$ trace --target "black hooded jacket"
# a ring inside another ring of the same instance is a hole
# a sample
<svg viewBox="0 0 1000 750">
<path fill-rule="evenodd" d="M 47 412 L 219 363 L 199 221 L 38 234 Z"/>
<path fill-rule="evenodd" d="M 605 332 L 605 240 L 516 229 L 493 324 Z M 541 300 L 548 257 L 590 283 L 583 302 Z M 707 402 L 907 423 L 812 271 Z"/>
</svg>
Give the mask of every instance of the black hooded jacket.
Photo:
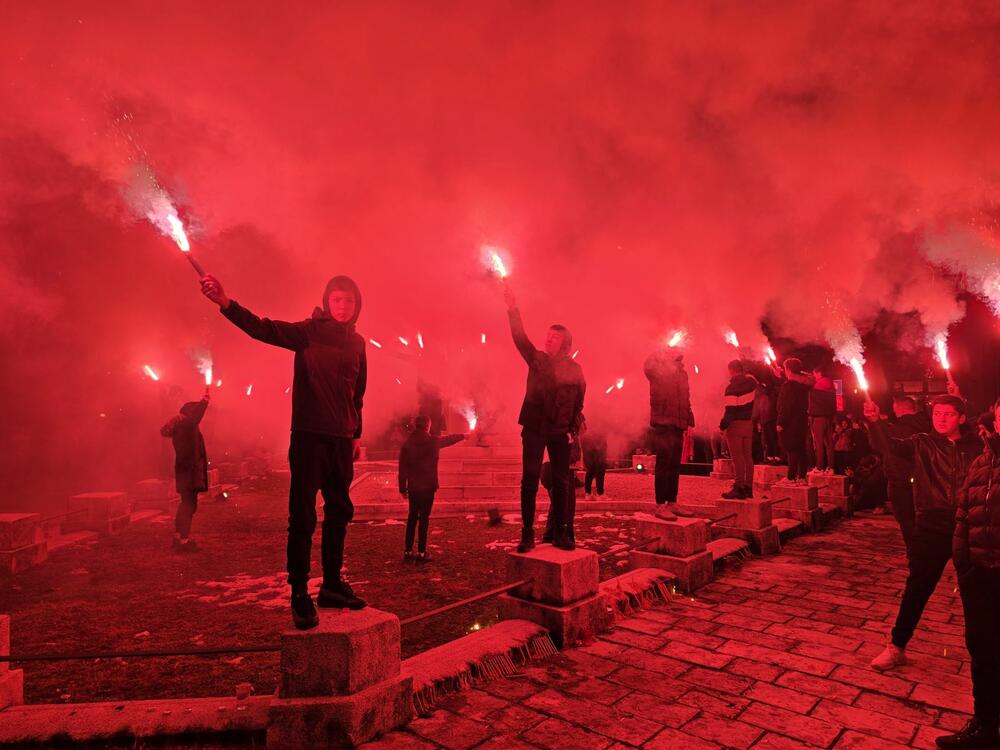
<svg viewBox="0 0 1000 750">
<path fill-rule="evenodd" d="M 233 300 L 223 312 L 226 317 L 250 336 L 262 342 L 294 351 L 294 376 L 292 390 L 292 431 L 342 438 L 360 438 L 362 431 L 362 410 L 367 378 L 365 340 L 354 330 L 361 308 L 361 294 L 355 282 L 346 276 L 338 276 L 330 280 L 323 298 L 324 308 L 316 308 L 309 319 L 293 323 L 260 318 Z M 347 285 L 353 286 L 357 302 L 354 316 L 349 323 L 340 323 L 331 316 L 328 309 L 328 299 L 331 288 Z"/>
<path fill-rule="evenodd" d="M 177 491 L 181 493 L 190 492 L 202 492 L 208 489 L 207 469 L 208 465 L 205 443 L 199 427 L 201 421 L 208 407 L 208 399 L 203 399 L 198 402 L 185 403 L 179 414 L 167 422 L 161 429 L 161 436 L 171 438 L 175 453 L 175 478 Z"/>
<path fill-rule="evenodd" d="M 650 354 L 644 365 L 644 372 L 650 384 L 650 426 L 655 429 L 668 427 L 684 430 L 695 425 L 690 399 L 689 381 L 680 356 L 660 350 Z"/>
<path fill-rule="evenodd" d="M 955 442 L 935 432 L 921 432 L 902 438 L 891 438 L 887 422 L 881 420 L 868 425 L 874 448 L 884 454 L 891 453 L 914 462 L 914 499 L 917 527 L 936 532 L 951 534 L 954 528 L 958 495 L 965 482 L 971 463 L 982 451 L 982 442 L 974 433 L 965 433 Z"/>
<path fill-rule="evenodd" d="M 567 355 L 573 343 L 571 335 L 567 329 L 560 352 L 553 356 L 536 349 L 526 334 L 519 312 L 516 308 L 509 310 L 509 320 L 514 343 L 529 367 L 525 395 L 518 421 L 526 431 L 542 435 L 565 433 L 578 434 L 583 418 L 583 408 L 586 386 L 581 367 Z"/>
<path fill-rule="evenodd" d="M 919 433 L 930 433 L 933 429 L 931 422 L 925 412 L 906 414 L 889 423 L 887 433 L 890 438 L 904 439 Z M 891 451 L 887 451 L 883 455 L 886 476 L 889 482 L 904 483 L 909 483 L 914 475 L 914 464 L 912 458 L 903 457 Z"/>
<path fill-rule="evenodd" d="M 461 434 L 441 436 L 435 436 L 418 429 L 411 434 L 404 443 L 400 452 L 398 470 L 399 489 L 401 493 L 416 492 L 436 492 L 439 486 L 438 473 L 439 453 L 440 449 L 454 444 L 463 440 L 465 436 Z"/>
</svg>

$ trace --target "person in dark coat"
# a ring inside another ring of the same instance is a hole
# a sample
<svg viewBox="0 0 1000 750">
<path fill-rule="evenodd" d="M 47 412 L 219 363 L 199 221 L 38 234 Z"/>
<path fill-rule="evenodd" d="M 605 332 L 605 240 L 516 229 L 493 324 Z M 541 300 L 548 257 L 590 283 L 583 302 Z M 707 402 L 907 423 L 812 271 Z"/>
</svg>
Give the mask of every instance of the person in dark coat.
<svg viewBox="0 0 1000 750">
<path fill-rule="evenodd" d="M 402 447 L 399 458 L 398 475 L 400 494 L 408 499 L 409 509 L 405 534 L 404 561 L 426 562 L 430 559 L 426 550 L 429 520 L 435 494 L 439 487 L 438 466 L 440 449 L 455 444 L 467 438 L 463 434 L 436 436 L 431 434 L 432 418 L 422 414 L 415 419 L 415 428 Z M 415 532 L 419 524 L 419 531 L 416 557 L 412 552 Z"/>
<path fill-rule="evenodd" d="M 569 356 L 572 345 L 572 335 L 563 325 L 552 325 L 547 332 L 543 351 L 536 349 L 526 334 L 513 292 L 507 287 L 505 295 L 512 336 L 516 347 L 528 366 L 526 390 L 518 421 L 522 428 L 522 467 L 521 496 L 522 534 L 518 552 L 529 552 L 534 546 L 534 520 L 536 500 L 544 454 L 547 450 L 552 466 L 554 529 L 554 546 L 573 549 L 573 521 L 570 476 L 570 446 L 577 439 L 583 418 L 583 409 L 586 386 L 581 367 Z"/>
<path fill-rule="evenodd" d="M 870 664 L 880 672 L 906 663 L 905 649 L 952 553 L 957 497 L 968 475 L 970 464 L 982 452 L 982 443 L 976 435 L 963 429 L 966 420 L 964 399 L 944 394 L 932 400 L 933 432 L 916 434 L 903 438 L 892 438 L 875 402 L 865 403 L 865 416 L 869 423 L 869 432 L 876 449 L 884 454 L 890 452 L 912 461 L 914 466 L 914 493 L 915 525 L 910 547 L 908 576 L 889 645 Z"/>
<path fill-rule="evenodd" d="M 914 482 L 914 463 L 912 458 L 904 457 L 890 450 L 882 453 L 887 481 L 887 495 L 894 516 L 899 524 L 908 556 L 910 550 L 915 522 L 915 513 L 913 496 Z M 911 396 L 898 395 L 893 398 L 892 407 L 895 418 L 887 427 L 887 433 L 890 438 L 905 439 L 920 433 L 929 433 L 933 429 L 930 420 L 926 414 L 917 410 L 917 403 Z"/>
<path fill-rule="evenodd" d="M 160 430 L 162 436 L 171 439 L 175 454 L 174 466 L 176 489 L 181 496 L 175 519 L 175 534 L 173 549 L 184 552 L 194 551 L 197 547 L 190 537 L 193 517 L 197 511 L 198 493 L 208 491 L 208 462 L 204 439 L 199 426 L 209 404 L 210 394 L 208 387 L 200 401 L 184 403 L 179 414 L 167 422 Z"/>
<path fill-rule="evenodd" d="M 656 456 L 654 486 L 656 504 L 664 507 L 660 511 L 661 516 L 669 519 L 673 516 L 677 501 L 684 434 L 694 427 L 694 418 L 691 406 L 689 380 L 683 364 L 683 356 L 672 349 L 660 349 L 650 354 L 644 364 L 644 372 L 649 382 L 650 392 L 650 422 L 652 446 Z"/>
<path fill-rule="evenodd" d="M 816 458 L 815 472 L 833 475 L 834 471 L 834 443 L 833 436 L 837 402 L 835 388 L 832 379 L 828 377 L 822 367 L 815 367 L 813 371 L 814 382 L 808 394 L 808 408 L 809 426 Z"/>
<path fill-rule="evenodd" d="M 752 485 L 753 481 L 753 409 L 759 383 L 753 375 L 746 373 L 743 363 L 739 360 L 732 360 L 728 366 L 730 379 L 724 393 L 725 410 L 719 426 L 724 432 L 734 466 L 735 479 L 733 487 L 721 496 L 727 499 L 748 499 L 753 497 Z"/>
<path fill-rule="evenodd" d="M 260 318 L 227 296 L 218 280 L 208 274 L 202 278 L 202 293 L 220 306 L 221 314 L 254 339 L 295 352 L 289 455 L 290 479 L 287 559 L 293 621 L 298 629 L 314 628 L 320 620 L 308 590 L 312 537 L 317 523 L 316 494 L 321 491 L 324 499 L 324 518 L 322 532 L 322 558 L 323 580 L 317 602 L 320 607 L 360 609 L 366 606 L 341 576 L 347 526 L 355 512 L 348 492 L 353 478 L 353 463 L 359 455 L 362 430 L 362 410 L 367 378 L 365 341 L 354 328 L 362 305 L 360 290 L 352 279 L 338 275 L 328 282 L 321 303 L 309 319 L 294 323 Z"/>
<path fill-rule="evenodd" d="M 790 357 L 784 361 L 784 379 L 779 390 L 777 406 L 777 429 L 782 449 L 785 453 L 788 461 L 788 472 L 786 482 L 791 483 L 804 484 L 806 476 L 806 450 L 808 427 L 808 405 L 809 393 L 813 385 L 812 377 L 803 372 L 801 360 Z"/>
<path fill-rule="evenodd" d="M 602 431 L 587 428 L 581 436 L 582 458 L 585 469 L 585 494 L 589 496 L 596 492 L 597 496 L 604 496 L 608 448 L 607 435 Z"/>
<path fill-rule="evenodd" d="M 993 423 L 985 428 L 985 449 L 971 464 L 964 486 L 959 493 L 953 544 L 953 560 L 957 573 L 965 620 L 965 639 L 970 656 L 974 711 L 974 717 L 957 733 L 936 738 L 938 746 L 944 748 L 967 748 L 1000 747 L 1000 614 L 1000 433 L 1000 398 L 993 406 Z"/>
</svg>

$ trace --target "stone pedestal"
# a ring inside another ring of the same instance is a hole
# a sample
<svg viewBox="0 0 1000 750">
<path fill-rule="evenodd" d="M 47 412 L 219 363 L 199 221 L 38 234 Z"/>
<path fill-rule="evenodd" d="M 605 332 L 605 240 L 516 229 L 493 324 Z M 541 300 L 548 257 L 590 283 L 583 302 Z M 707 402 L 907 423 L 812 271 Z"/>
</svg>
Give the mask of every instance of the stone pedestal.
<svg viewBox="0 0 1000 750">
<path fill-rule="evenodd" d="M 567 552 L 545 544 L 528 553 L 511 553 L 508 557 L 508 574 L 512 580 L 532 579 L 527 583 L 499 597 L 500 614 L 505 619 L 522 619 L 534 622 L 548 629 L 556 645 L 561 647 L 579 640 L 586 640 L 608 627 L 610 618 L 604 598 L 598 594 L 598 562 L 596 553 L 582 548 Z"/>
<path fill-rule="evenodd" d="M 175 489 L 175 482 L 171 480 L 147 479 L 135 484 L 131 493 L 132 505 L 135 510 L 159 510 L 167 514 L 174 514 L 179 503 L 179 496 Z"/>
<path fill-rule="evenodd" d="M 220 471 L 216 468 L 209 468 L 207 474 L 208 484 L 210 488 L 217 486 L 221 484 Z"/>
<path fill-rule="evenodd" d="M 712 552 L 706 549 L 687 556 L 681 557 L 637 550 L 629 551 L 629 567 L 633 569 L 644 568 L 654 568 L 666 571 L 675 576 L 677 588 L 685 593 L 690 593 L 712 581 L 714 575 L 713 556 Z"/>
<path fill-rule="evenodd" d="M 9 662 L 0 662 L 0 711 L 6 708 L 23 704 L 23 670 L 14 670 L 9 668 Z M 10 626 L 11 620 L 9 615 L 0 615 L 0 656 L 10 656 Z"/>
<path fill-rule="evenodd" d="M 639 539 L 657 538 L 655 542 L 647 546 L 646 550 L 660 554 L 685 557 L 704 551 L 709 540 L 709 532 L 707 522 L 701 518 L 682 518 L 672 521 L 657 519 L 637 518 L 637 535 Z"/>
<path fill-rule="evenodd" d="M 787 477 L 788 467 L 786 466 L 763 464 L 754 466 L 753 481 L 753 488 L 755 492 L 765 492 L 769 490 L 773 484 Z"/>
<path fill-rule="evenodd" d="M 130 510 L 128 500 L 124 492 L 95 492 L 76 495 L 69 498 L 69 512 L 86 511 L 69 517 L 67 525 L 74 528 L 96 531 L 102 534 L 112 534 L 128 526 L 130 519 L 129 514 Z"/>
<path fill-rule="evenodd" d="M 761 555 L 771 554 L 780 551 L 780 542 L 777 528 L 772 524 L 772 501 L 752 499 L 744 500 L 723 500 L 719 501 L 718 508 L 723 518 L 731 515 L 735 516 L 713 525 L 713 536 L 729 536 L 743 539 L 748 542 L 755 553 Z"/>
<path fill-rule="evenodd" d="M 277 696 L 271 703 L 267 733 L 267 748 L 274 750 L 308 747 L 322 750 L 355 746 L 408 723 L 412 716 L 412 678 L 400 676 L 400 625 L 396 616 L 368 607 L 359 611 L 324 612 L 319 627 L 308 631 L 287 631 L 282 634 L 281 673 Z"/>
<path fill-rule="evenodd" d="M 820 495 L 821 502 L 838 507 L 844 517 L 849 517 L 853 515 L 853 503 L 849 495 Z"/>
<path fill-rule="evenodd" d="M 788 508 L 783 505 L 779 505 L 772 510 L 774 518 L 784 518 L 793 519 L 802 523 L 804 531 L 814 533 L 822 529 L 824 524 L 824 518 L 822 510 L 818 506 L 810 510 L 801 510 L 792 508 Z"/>
<path fill-rule="evenodd" d="M 797 486 L 775 485 L 770 488 L 771 499 L 774 503 L 775 511 L 779 508 L 809 511 L 818 509 L 819 497 L 817 486 Z"/>
<path fill-rule="evenodd" d="M 808 484 L 812 487 L 816 487 L 821 496 L 844 496 L 849 494 L 848 489 L 848 478 L 842 475 L 808 474 Z"/>
<path fill-rule="evenodd" d="M 41 563 L 47 559 L 48 547 L 44 534 L 40 515 L 33 513 L 0 513 L 0 577 L 8 577 Z"/>
<path fill-rule="evenodd" d="M 733 480 L 735 477 L 734 463 L 732 459 L 713 459 L 713 469 L 709 476 L 713 479 L 722 480 Z"/>
</svg>

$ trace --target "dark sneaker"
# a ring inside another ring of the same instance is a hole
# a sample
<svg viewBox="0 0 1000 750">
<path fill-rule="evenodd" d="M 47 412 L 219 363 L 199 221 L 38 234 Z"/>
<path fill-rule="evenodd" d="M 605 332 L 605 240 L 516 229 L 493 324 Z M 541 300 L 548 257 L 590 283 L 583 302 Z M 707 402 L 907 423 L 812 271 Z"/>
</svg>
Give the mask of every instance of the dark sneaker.
<svg viewBox="0 0 1000 750">
<path fill-rule="evenodd" d="M 526 553 L 530 551 L 535 547 L 533 530 L 527 529 L 522 531 L 521 541 L 517 548 L 517 553 Z"/>
<path fill-rule="evenodd" d="M 294 593 L 291 598 L 292 619 L 295 627 L 300 630 L 307 630 L 316 627 L 319 623 L 319 617 L 311 596 L 307 593 Z"/>
<path fill-rule="evenodd" d="M 936 743 L 939 748 L 956 749 L 975 748 L 979 749 L 992 748 L 1000 748 L 1000 734 L 996 723 L 989 727 L 978 719 L 974 717 L 957 733 L 936 738 Z"/>
<path fill-rule="evenodd" d="M 357 597 L 349 585 L 345 581 L 340 581 L 328 586 L 324 584 L 320 589 L 317 599 L 318 607 L 325 608 L 360 610 L 367 606 L 365 601 Z"/>
<path fill-rule="evenodd" d="M 734 485 L 732 489 L 727 492 L 721 494 L 722 499 L 743 499 L 743 493 L 742 489 Z"/>
<path fill-rule="evenodd" d="M 753 492 L 752 487 L 744 486 L 741 490 L 741 499 L 753 499 Z"/>
</svg>

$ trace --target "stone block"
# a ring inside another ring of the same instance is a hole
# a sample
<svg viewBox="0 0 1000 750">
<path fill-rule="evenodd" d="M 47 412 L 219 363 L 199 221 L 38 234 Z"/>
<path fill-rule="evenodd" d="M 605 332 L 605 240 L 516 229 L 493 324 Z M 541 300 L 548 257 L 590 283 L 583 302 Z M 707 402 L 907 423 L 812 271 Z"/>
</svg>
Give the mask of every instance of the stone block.
<svg viewBox="0 0 1000 750">
<path fill-rule="evenodd" d="M 0 674 L 0 711 L 10 707 L 24 705 L 23 680 L 23 670 L 17 670 L 9 670 Z"/>
<path fill-rule="evenodd" d="M 818 508 L 819 497 L 817 486 L 804 486 L 772 485 L 769 492 L 772 501 L 781 500 L 775 504 L 775 510 L 779 507 L 783 508 L 808 511 Z"/>
<path fill-rule="evenodd" d="M 827 504 L 833 505 L 840 509 L 843 516 L 846 517 L 853 515 L 853 504 L 850 495 L 821 495 L 823 501 Z"/>
<path fill-rule="evenodd" d="M 0 550 L 11 550 L 38 543 L 42 540 L 41 515 L 36 513 L 0 513 Z"/>
<path fill-rule="evenodd" d="M 175 486 L 175 482 L 171 480 L 155 479 L 146 479 L 135 484 L 131 494 L 133 499 L 136 503 L 148 501 L 157 501 L 170 499 L 177 496 Z"/>
<path fill-rule="evenodd" d="M 761 556 L 780 552 L 780 538 L 778 528 L 773 524 L 760 528 L 745 528 L 715 524 L 712 529 L 713 536 L 720 537 L 731 537 L 740 538 L 748 542 L 752 551 L 756 554 Z"/>
<path fill-rule="evenodd" d="M 809 485 L 818 489 L 820 495 L 824 496 L 831 495 L 838 495 L 842 496 L 848 494 L 848 477 L 841 475 L 809 474 L 808 479 Z"/>
<path fill-rule="evenodd" d="M 68 511 L 72 513 L 79 511 L 87 511 L 71 517 L 74 522 L 84 524 L 84 528 L 90 528 L 110 519 L 116 519 L 129 514 L 130 510 L 128 499 L 124 492 L 94 492 L 80 494 L 70 497 Z"/>
<path fill-rule="evenodd" d="M 372 608 L 356 611 L 324 612 L 319 627 L 306 631 L 284 631 L 281 636 L 280 681 L 278 694 L 280 698 L 324 697 L 354 694 L 397 676 L 400 668 L 400 626 L 397 616 Z"/>
<path fill-rule="evenodd" d="M 680 517 L 675 521 L 641 518 L 637 519 L 637 539 L 657 538 L 656 542 L 651 545 L 651 550 L 658 553 L 681 557 L 686 557 L 705 550 L 709 539 L 708 525 L 704 519 Z"/>
<path fill-rule="evenodd" d="M 506 620 L 518 619 L 531 621 L 547 629 L 556 645 L 561 649 L 580 641 L 587 641 L 610 627 L 613 617 L 606 595 L 597 594 L 564 606 L 554 606 L 509 595 L 503 594 L 498 597 L 499 612 L 502 618 Z"/>
<path fill-rule="evenodd" d="M 380 682 L 352 695 L 329 697 L 275 698 L 270 704 L 266 741 L 267 750 L 331 750 L 335 748 L 351 748 L 374 739 L 380 735 L 406 725 L 413 717 L 413 702 L 412 677 L 397 676 L 391 679 Z"/>
<path fill-rule="evenodd" d="M 209 468 L 207 474 L 208 484 L 210 488 L 217 485 L 221 484 L 220 471 L 216 468 Z"/>
<path fill-rule="evenodd" d="M 720 499 L 717 506 L 721 518 L 735 514 L 734 518 L 720 522 L 728 526 L 749 529 L 757 529 L 764 528 L 770 525 L 772 520 L 772 502 L 768 500 L 753 499 L 741 500 L 730 500 Z"/>
<path fill-rule="evenodd" d="M 787 478 L 788 467 L 779 465 L 762 464 L 754 466 L 753 478 L 754 486 L 761 485 L 762 488 L 766 488 L 778 481 Z"/>
<path fill-rule="evenodd" d="M 629 554 L 629 567 L 633 569 L 645 567 L 664 570 L 674 575 L 676 579 L 676 585 L 682 592 L 689 593 L 712 581 L 714 573 L 713 556 L 712 552 L 707 550 L 685 557 L 679 557 L 638 550 L 632 550 Z"/>
<path fill-rule="evenodd" d="M 793 519 L 802 523 L 804 532 L 814 533 L 822 529 L 824 524 L 824 518 L 822 510 L 818 506 L 810 510 L 800 510 L 792 508 L 788 508 L 783 505 L 777 505 L 772 511 L 775 518 L 782 518 Z"/>
<path fill-rule="evenodd" d="M 713 459 L 713 468 L 710 477 L 714 479 L 727 480 L 732 480 L 735 476 L 734 463 L 732 459 L 723 459 Z"/>
<path fill-rule="evenodd" d="M 48 549 L 48 544 L 45 540 L 12 550 L 0 550 L 0 577 L 9 577 L 47 561 Z"/>
<path fill-rule="evenodd" d="M 593 551 L 578 548 L 572 551 L 566 551 L 547 545 L 540 545 L 530 552 L 523 554 L 514 552 L 508 555 L 508 581 L 512 582 L 523 579 L 531 579 L 528 583 L 512 590 L 513 596 L 554 606 L 563 606 L 597 594 L 599 579 L 598 557 Z"/>
</svg>

